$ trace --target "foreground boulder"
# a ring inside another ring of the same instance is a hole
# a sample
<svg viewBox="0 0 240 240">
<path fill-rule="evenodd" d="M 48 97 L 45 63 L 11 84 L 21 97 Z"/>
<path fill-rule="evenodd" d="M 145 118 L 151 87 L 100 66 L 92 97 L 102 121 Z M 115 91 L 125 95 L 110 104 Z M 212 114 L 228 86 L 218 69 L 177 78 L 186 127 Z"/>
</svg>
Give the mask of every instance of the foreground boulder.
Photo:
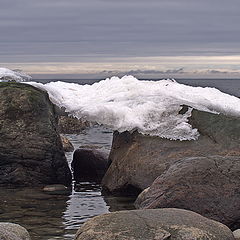
<svg viewBox="0 0 240 240">
<path fill-rule="evenodd" d="M 53 104 L 49 101 L 48 94 L 38 89 L 26 84 L 16 83 L 2 83 L 0 85 L 0 171 L 0 184 L 20 185 L 32 186 L 42 184 L 40 185 L 54 184 L 58 183 L 68 185 L 71 183 L 71 173 L 66 160 L 60 138 L 57 129 L 57 123 Z"/>
<path fill-rule="evenodd" d="M 73 159 L 71 166 L 73 171 L 74 179 L 77 182 L 84 181 L 97 182 L 101 182 L 102 179 L 107 170 L 108 164 L 108 162 L 107 155 L 104 153 L 94 149 L 78 149 L 74 152 Z"/>
<path fill-rule="evenodd" d="M 203 157 L 216 155 L 223 156 L 240 156 L 240 119 L 232 117 L 193 110 L 189 122 L 193 127 L 198 129 L 200 136 L 198 140 L 186 141 L 177 141 L 142 135 L 137 132 L 132 133 L 126 132 L 121 133 L 115 132 L 114 134 L 112 148 L 109 157 L 111 164 L 102 182 L 104 189 L 114 194 L 121 193 L 131 194 L 133 192 L 138 193 L 151 185 L 154 180 L 164 172 L 172 165 L 176 162 L 191 157 Z"/>
<path fill-rule="evenodd" d="M 139 208 L 159 208 L 174 207 L 192 210 L 201 214 L 202 215 L 223 223 L 229 227 L 235 229 L 240 227 L 240 193 L 239 189 L 240 179 L 240 156 L 236 157 L 237 156 L 211 156 L 207 157 L 188 158 L 174 164 L 153 182 L 149 189 L 145 190 L 137 199 L 135 205 Z"/>
<path fill-rule="evenodd" d="M 75 240 L 107 240 L 111 239 L 132 240 L 163 240 L 167 239 L 171 240 L 234 240 L 232 232 L 224 225 L 215 221 L 205 218 L 200 215 L 190 211 L 178 209 L 151 209 L 149 210 L 142 210 L 124 211 L 107 214 L 93 218 L 83 225 L 78 231 L 75 237 Z"/>
<path fill-rule="evenodd" d="M 29 240 L 31 239 L 29 234 L 27 230 L 21 226 L 17 224 L 9 223 L 0 223 L 0 239 L 3 240 Z"/>
</svg>

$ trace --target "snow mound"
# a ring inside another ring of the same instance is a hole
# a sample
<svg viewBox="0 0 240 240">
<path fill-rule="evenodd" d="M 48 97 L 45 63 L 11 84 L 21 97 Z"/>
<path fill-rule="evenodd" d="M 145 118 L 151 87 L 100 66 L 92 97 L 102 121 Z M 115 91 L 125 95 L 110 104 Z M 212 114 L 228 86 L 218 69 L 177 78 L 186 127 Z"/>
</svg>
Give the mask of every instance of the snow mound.
<svg viewBox="0 0 240 240">
<path fill-rule="evenodd" d="M 114 77 L 106 79 L 92 85 L 81 85 L 72 83 L 60 82 L 53 82 L 45 84 L 32 82 L 28 84 L 43 89 L 49 93 L 51 101 L 60 107 L 65 108 L 68 113 L 78 118 L 83 118 L 103 124 L 115 130 L 121 131 L 132 131 L 136 129 L 141 133 L 176 140 L 194 140 L 198 138 L 199 134 L 197 129 L 192 129 L 192 127 L 188 122 L 188 117 L 191 116 L 191 109 L 184 114 L 178 114 L 183 105 L 187 105 L 198 110 L 240 117 L 240 99 L 236 97 L 226 94 L 214 88 L 193 87 L 178 83 L 173 80 L 145 81 L 140 81 L 132 76 L 125 76 L 121 78 Z"/>
</svg>

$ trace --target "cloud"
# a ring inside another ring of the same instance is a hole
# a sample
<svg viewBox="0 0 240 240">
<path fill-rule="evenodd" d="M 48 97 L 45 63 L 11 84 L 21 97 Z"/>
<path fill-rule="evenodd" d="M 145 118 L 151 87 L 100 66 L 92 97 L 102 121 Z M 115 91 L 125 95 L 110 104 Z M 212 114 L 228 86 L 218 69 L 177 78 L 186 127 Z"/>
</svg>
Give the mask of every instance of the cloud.
<svg viewBox="0 0 240 240">
<path fill-rule="evenodd" d="M 239 51 L 240 26 L 239 28 L 240 17 L 239 13 L 240 5 L 239 0 L 218 0 L 204 0 L 200 1 L 182 0 L 158 0 L 125 0 L 121 1 L 99 0 L 86 1 L 82 0 L 73 0 L 69 1 L 61 0 L 43 0 L 39 1 L 25 0 L 18 1 L 14 0 L 0 0 L 0 50 L 1 62 L 3 62 L 2 56 L 6 54 L 12 63 L 16 56 L 27 56 L 29 61 L 42 55 L 46 56 L 43 62 L 48 62 L 51 57 L 71 61 L 71 55 L 79 61 L 85 61 L 85 55 L 91 56 L 92 59 L 105 56 L 133 57 L 187 55 L 210 55 L 231 54 Z"/>
</svg>

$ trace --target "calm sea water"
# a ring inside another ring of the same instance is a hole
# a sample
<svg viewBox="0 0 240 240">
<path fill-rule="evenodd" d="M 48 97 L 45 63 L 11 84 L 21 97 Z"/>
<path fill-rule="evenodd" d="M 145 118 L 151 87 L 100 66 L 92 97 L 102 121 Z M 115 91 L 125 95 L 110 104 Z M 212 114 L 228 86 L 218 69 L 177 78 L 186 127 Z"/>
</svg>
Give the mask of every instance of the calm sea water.
<svg viewBox="0 0 240 240">
<path fill-rule="evenodd" d="M 112 211 L 129 209 L 133 209 L 133 199 L 127 198 L 106 197 L 101 195 L 101 187 L 97 184 L 85 182 L 73 187 L 72 191 L 65 195 L 50 195 L 36 188 L 34 189 L 27 188 L 19 189 L 0 189 L 0 221 L 18 223 L 25 227 L 30 233 L 33 240 L 51 240 L 55 239 L 68 240 L 73 239 L 78 228 L 88 219 L 94 216 Z M 112 137 L 112 131 L 100 126 L 95 126 L 77 135 L 71 134 L 66 135 L 71 141 L 76 149 L 80 146 L 92 146 L 106 152 L 110 152 Z M 240 97 L 240 80 L 232 79 L 203 79 L 177 79 L 178 82 L 194 86 L 211 87 L 215 87 L 226 93 Z M 81 84 L 92 84 L 99 80 L 69 80 L 65 79 L 64 82 L 73 82 Z M 72 153 L 66 153 L 67 159 L 70 165 L 72 159 Z M 52 80 L 37 80 L 43 83 L 49 82 Z"/>
</svg>

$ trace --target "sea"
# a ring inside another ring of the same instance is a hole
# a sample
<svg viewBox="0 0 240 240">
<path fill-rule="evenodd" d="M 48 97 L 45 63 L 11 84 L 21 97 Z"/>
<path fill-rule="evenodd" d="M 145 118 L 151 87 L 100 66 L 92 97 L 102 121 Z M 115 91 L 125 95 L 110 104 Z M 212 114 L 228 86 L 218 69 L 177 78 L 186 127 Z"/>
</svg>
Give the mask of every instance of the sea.
<svg viewBox="0 0 240 240">
<path fill-rule="evenodd" d="M 92 217 L 109 212 L 134 209 L 134 198 L 107 196 L 102 195 L 100 185 L 95 183 L 85 182 L 77 184 L 73 183 L 71 192 L 62 195 L 56 194 L 49 194 L 37 188 L 21 188 L 16 189 L 12 188 L 5 189 L 0 189 L 0 222 L 11 222 L 20 224 L 28 230 L 33 240 L 52 240 L 56 239 L 67 240 L 73 240 L 76 232 L 82 224 Z M 102 125 L 95 125 L 77 134 L 68 134 L 64 135 L 73 143 L 75 149 L 85 145 L 91 145 L 104 151 L 109 152 L 111 148 L 113 130 Z M 240 98 L 240 79 L 176 79 L 176 82 L 191 86 L 210 87 L 217 88 L 223 92 Z M 68 83 L 76 83 L 82 85 L 86 84 L 91 85 L 101 80 L 97 79 L 89 80 L 73 79 L 61 79 L 59 80 Z M 44 84 L 57 80 L 45 79 L 38 79 L 33 80 Z M 65 153 L 70 166 L 73 153 Z"/>
</svg>

